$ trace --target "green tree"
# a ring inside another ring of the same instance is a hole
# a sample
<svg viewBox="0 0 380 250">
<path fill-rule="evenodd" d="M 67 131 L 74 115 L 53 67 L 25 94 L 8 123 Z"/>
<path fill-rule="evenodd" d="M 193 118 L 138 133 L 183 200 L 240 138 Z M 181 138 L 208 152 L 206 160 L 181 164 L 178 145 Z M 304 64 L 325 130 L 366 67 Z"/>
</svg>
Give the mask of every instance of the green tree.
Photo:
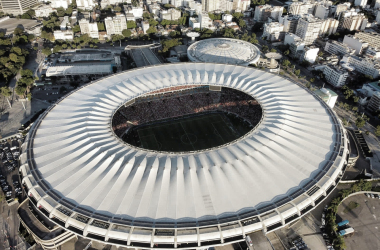
<svg viewBox="0 0 380 250">
<path fill-rule="evenodd" d="M 127 28 L 130 29 L 138 27 L 136 26 L 136 22 L 132 21 L 127 21 Z"/>
<path fill-rule="evenodd" d="M 25 94 L 26 90 L 26 87 L 24 86 L 19 85 L 17 86 L 16 86 L 15 90 L 16 94 L 21 96 Z"/>
<path fill-rule="evenodd" d="M 267 45 L 263 45 L 262 47 L 262 51 L 265 53 L 268 52 L 269 49 Z"/>
<path fill-rule="evenodd" d="M 72 15 L 73 9 L 72 7 L 68 7 L 65 12 L 65 15 L 70 16 Z"/>
<path fill-rule="evenodd" d="M 143 15 L 143 19 L 145 20 L 150 19 L 151 16 L 150 16 L 149 12 L 144 12 Z"/>
<path fill-rule="evenodd" d="M 300 74 L 300 70 L 298 69 L 294 71 L 294 74 L 297 76 L 301 75 Z"/>
<path fill-rule="evenodd" d="M 287 49 L 284 53 L 284 55 L 289 55 L 290 53 L 289 49 L 288 51 Z"/>
<path fill-rule="evenodd" d="M 80 26 L 79 25 L 75 25 L 72 30 L 73 30 L 74 33 L 77 33 L 81 31 L 80 28 Z"/>
<path fill-rule="evenodd" d="M 12 53 L 10 53 L 9 56 L 10 60 L 12 60 L 14 62 L 18 62 L 18 58 L 16 54 Z"/>
<path fill-rule="evenodd" d="M 323 52 L 321 50 L 318 54 L 318 56 L 321 56 L 319 57 L 323 56 Z"/>
<path fill-rule="evenodd" d="M 116 34 L 112 36 L 112 41 L 114 42 L 119 41 L 121 47 L 121 41 L 124 37 L 124 36 L 117 34 Z"/>
<path fill-rule="evenodd" d="M 364 126 L 366 122 L 363 118 L 360 117 L 356 119 L 355 124 L 358 128 L 360 128 L 364 127 Z"/>
<path fill-rule="evenodd" d="M 1 87 L 0 90 L 1 95 L 5 96 L 6 97 L 10 96 L 12 93 L 12 92 L 9 87 L 5 86 L 3 87 Z"/>
<path fill-rule="evenodd" d="M 63 17 L 64 16 L 66 12 L 64 8 L 62 7 L 60 7 L 56 9 L 57 15 L 59 17 Z"/>
<path fill-rule="evenodd" d="M 277 52 L 277 50 L 273 48 L 269 51 L 272 52 Z"/>
<path fill-rule="evenodd" d="M 20 73 L 22 77 L 33 77 L 33 73 L 32 70 L 28 69 L 24 69 L 23 71 L 22 69 Z"/>
<path fill-rule="evenodd" d="M 42 53 L 47 56 L 50 56 L 52 53 L 51 49 L 47 47 L 42 49 Z"/>
<path fill-rule="evenodd" d="M 122 10 L 120 6 L 116 6 L 114 9 L 115 11 L 120 12 Z"/>
<path fill-rule="evenodd" d="M 282 65 L 286 67 L 288 67 L 290 65 L 290 61 L 288 60 L 283 60 Z"/>
<path fill-rule="evenodd" d="M 129 38 L 131 35 L 132 34 L 130 30 L 129 29 L 125 29 L 122 31 L 122 35 L 127 38 Z"/>
<path fill-rule="evenodd" d="M 13 34 L 16 35 L 20 35 L 24 33 L 24 30 L 22 28 L 18 27 L 17 26 L 14 30 Z"/>
<path fill-rule="evenodd" d="M 149 25 L 152 26 L 156 26 L 160 23 L 159 22 L 153 19 L 149 19 Z"/>
<path fill-rule="evenodd" d="M 149 27 L 149 29 L 145 32 L 148 34 L 155 34 L 157 31 L 155 27 Z"/>
<path fill-rule="evenodd" d="M 315 80 L 315 78 L 310 78 L 310 82 L 313 83 Z"/>
<path fill-rule="evenodd" d="M 105 31 L 105 26 L 103 22 L 97 22 L 98 30 L 101 31 Z"/>
<path fill-rule="evenodd" d="M 239 27 L 242 28 L 246 27 L 246 24 L 244 20 L 242 19 L 241 18 L 238 22 Z"/>
<path fill-rule="evenodd" d="M 380 126 L 379 124 L 376 128 L 375 133 L 376 136 L 380 136 Z"/>
</svg>

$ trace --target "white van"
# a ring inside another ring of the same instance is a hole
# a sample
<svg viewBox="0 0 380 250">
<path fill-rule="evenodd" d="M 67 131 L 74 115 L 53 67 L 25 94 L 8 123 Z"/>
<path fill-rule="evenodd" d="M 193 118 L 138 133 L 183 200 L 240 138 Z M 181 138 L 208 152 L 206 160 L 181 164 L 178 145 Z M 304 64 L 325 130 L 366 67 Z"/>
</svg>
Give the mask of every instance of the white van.
<svg viewBox="0 0 380 250">
<path fill-rule="evenodd" d="M 246 242 L 248 246 L 253 246 L 252 240 L 251 240 L 250 236 L 247 235 L 246 238 Z"/>
</svg>

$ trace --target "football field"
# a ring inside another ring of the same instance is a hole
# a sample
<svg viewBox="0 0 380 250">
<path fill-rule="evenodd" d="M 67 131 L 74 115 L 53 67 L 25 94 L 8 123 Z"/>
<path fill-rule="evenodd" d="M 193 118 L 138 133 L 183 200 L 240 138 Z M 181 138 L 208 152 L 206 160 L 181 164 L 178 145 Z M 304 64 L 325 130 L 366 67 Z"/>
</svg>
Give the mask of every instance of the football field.
<svg viewBox="0 0 380 250">
<path fill-rule="evenodd" d="M 128 143 L 146 149 L 161 151 L 169 151 L 176 152 L 200 150 L 215 147 L 232 141 L 238 138 L 247 132 L 244 128 L 243 131 L 238 131 L 225 113 L 206 113 L 200 115 L 180 118 L 175 120 L 171 119 L 165 120 L 158 123 L 149 124 L 134 128 L 128 134 L 132 133 L 133 135 L 127 137 L 135 139 L 127 142 Z M 242 126 L 238 126 L 240 130 L 242 130 Z"/>
</svg>

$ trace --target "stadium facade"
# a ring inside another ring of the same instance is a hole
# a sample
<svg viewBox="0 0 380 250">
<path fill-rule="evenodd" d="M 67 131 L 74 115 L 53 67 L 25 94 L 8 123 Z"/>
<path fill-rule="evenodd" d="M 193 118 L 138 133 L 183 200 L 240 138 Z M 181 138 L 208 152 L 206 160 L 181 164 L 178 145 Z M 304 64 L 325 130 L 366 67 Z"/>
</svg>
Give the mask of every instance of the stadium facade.
<svg viewBox="0 0 380 250">
<path fill-rule="evenodd" d="M 187 55 L 190 61 L 194 62 L 217 63 L 223 63 L 235 65 L 247 66 L 250 64 L 257 64 L 260 58 L 260 50 L 254 45 L 248 42 L 242 40 L 227 38 L 210 38 L 212 39 L 207 39 L 196 42 L 189 46 L 187 51 Z"/>
<path fill-rule="evenodd" d="M 22 147 L 20 172 L 30 201 L 54 223 L 72 234 L 109 244 L 139 248 L 171 248 L 194 249 L 226 244 L 243 240 L 246 234 L 257 231 L 270 232 L 297 220 L 318 205 L 336 186 L 345 170 L 349 155 L 347 133 L 334 112 L 323 100 L 303 86 L 276 75 L 249 67 L 221 64 L 195 63 L 181 63 L 140 68 L 107 77 L 77 89 L 59 100 L 43 113 L 30 130 Z M 123 142 L 111 129 L 111 122 L 115 111 L 133 99 L 164 88 L 194 84 L 232 88 L 251 95 L 259 102 L 263 110 L 263 118 L 255 128 L 236 141 L 211 149 L 193 152 L 157 152 L 134 147 Z"/>
</svg>

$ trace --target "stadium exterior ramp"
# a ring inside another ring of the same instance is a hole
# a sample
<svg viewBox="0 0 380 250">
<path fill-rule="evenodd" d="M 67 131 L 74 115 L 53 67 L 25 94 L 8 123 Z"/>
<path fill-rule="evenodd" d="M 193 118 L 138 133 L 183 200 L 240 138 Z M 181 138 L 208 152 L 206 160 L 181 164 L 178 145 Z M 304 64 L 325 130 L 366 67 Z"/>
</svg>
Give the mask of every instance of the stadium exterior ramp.
<svg viewBox="0 0 380 250">
<path fill-rule="evenodd" d="M 275 230 L 303 216 L 321 202 L 335 187 L 345 170 L 349 156 L 347 133 L 336 115 L 323 100 L 303 86 L 276 75 L 249 67 L 221 64 L 195 63 L 181 63 L 134 69 L 104 78 L 77 89 L 59 100 L 41 115 L 31 128 L 22 147 L 21 166 L 20 170 L 30 201 L 55 223 L 66 230 L 83 237 L 115 245 L 139 248 L 175 248 L 192 249 L 220 245 L 243 240 L 247 233 L 261 230 L 265 233 Z M 175 86 L 196 84 L 221 86 L 237 89 L 253 96 L 262 106 L 263 118 L 257 126 L 244 136 L 228 144 L 206 150 L 190 152 L 158 152 L 137 148 L 125 143 L 114 134 L 110 124 L 114 113 L 118 108 L 135 98 L 155 90 Z"/>
</svg>

